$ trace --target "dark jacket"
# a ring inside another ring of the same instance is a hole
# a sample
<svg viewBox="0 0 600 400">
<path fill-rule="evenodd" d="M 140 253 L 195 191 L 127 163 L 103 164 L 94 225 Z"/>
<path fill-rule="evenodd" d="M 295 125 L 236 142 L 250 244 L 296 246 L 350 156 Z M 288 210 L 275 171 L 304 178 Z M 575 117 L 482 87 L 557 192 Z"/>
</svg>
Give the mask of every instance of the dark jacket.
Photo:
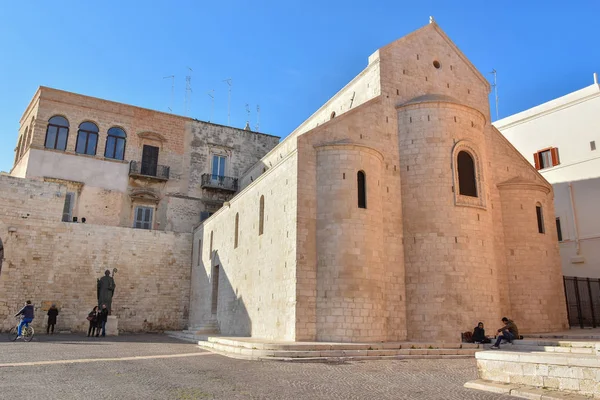
<svg viewBox="0 0 600 400">
<path fill-rule="evenodd" d="M 91 311 L 88 315 L 88 317 L 91 317 L 90 323 L 92 326 L 96 326 L 98 322 L 99 318 L 99 312 L 93 311 Z"/>
<path fill-rule="evenodd" d="M 57 318 L 57 316 L 59 313 L 58 309 L 55 307 L 51 307 L 48 311 L 47 313 L 48 317 L 48 324 L 52 324 L 50 325 L 56 324 Z"/>
<path fill-rule="evenodd" d="M 513 334 L 516 339 L 520 338 L 519 337 L 519 333 L 518 329 L 516 325 L 512 320 L 508 320 L 508 321 L 503 328 L 500 329 L 503 330 L 507 330 L 512 334 Z"/>
<path fill-rule="evenodd" d="M 484 341 L 486 337 L 484 328 L 479 328 L 478 326 L 474 328 L 474 329 L 472 337 L 473 342 L 482 342 Z"/>
<path fill-rule="evenodd" d="M 23 315 L 22 316 L 22 318 L 25 319 L 34 319 L 34 306 L 30 304 L 23 307 L 15 316 Z"/>
<path fill-rule="evenodd" d="M 106 322 L 108 317 L 108 309 L 103 309 L 99 311 L 99 321 L 102 322 Z"/>
</svg>

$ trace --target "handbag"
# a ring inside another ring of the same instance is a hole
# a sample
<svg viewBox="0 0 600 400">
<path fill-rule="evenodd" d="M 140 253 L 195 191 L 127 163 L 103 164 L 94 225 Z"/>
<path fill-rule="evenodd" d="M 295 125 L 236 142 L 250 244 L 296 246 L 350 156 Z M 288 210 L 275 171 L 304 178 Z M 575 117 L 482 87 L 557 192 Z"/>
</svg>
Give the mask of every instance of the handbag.
<svg viewBox="0 0 600 400">
<path fill-rule="evenodd" d="M 89 321 L 92 321 L 93 319 L 94 318 L 90 315 L 88 315 L 86 319 Z"/>
</svg>

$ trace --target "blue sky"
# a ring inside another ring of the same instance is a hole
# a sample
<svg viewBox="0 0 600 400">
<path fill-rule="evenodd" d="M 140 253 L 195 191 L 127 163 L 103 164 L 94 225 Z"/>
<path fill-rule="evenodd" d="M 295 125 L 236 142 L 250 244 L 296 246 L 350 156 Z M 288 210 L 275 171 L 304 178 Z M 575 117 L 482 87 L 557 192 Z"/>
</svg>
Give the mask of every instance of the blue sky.
<svg viewBox="0 0 600 400">
<path fill-rule="evenodd" d="M 501 118 L 591 84 L 593 71 L 600 72 L 600 53 L 597 49 L 597 28 L 594 20 L 600 12 L 600 1 L 510 1 L 506 2 L 460 1 L 337 1 L 190 1 L 114 1 L 92 2 L 80 1 L 3 1 L 0 6 L 0 170 L 9 171 L 12 165 L 20 117 L 38 86 L 43 85 L 167 112 L 171 102 L 171 80 L 163 77 L 175 74 L 175 93 L 172 109 L 177 114 L 184 114 L 185 80 L 189 66 L 193 69 L 191 85 L 193 91 L 189 116 L 203 120 L 209 120 L 211 104 L 207 91 L 215 89 L 214 123 L 227 124 L 227 84 L 222 80 L 232 78 L 231 126 L 243 127 L 247 118 L 246 103 L 250 106 L 252 127 L 256 125 L 256 105 L 260 105 L 260 131 L 284 137 L 366 66 L 368 56 L 376 49 L 426 24 L 430 14 L 482 73 L 492 79 L 488 72 L 495 68 L 498 73 Z"/>
</svg>

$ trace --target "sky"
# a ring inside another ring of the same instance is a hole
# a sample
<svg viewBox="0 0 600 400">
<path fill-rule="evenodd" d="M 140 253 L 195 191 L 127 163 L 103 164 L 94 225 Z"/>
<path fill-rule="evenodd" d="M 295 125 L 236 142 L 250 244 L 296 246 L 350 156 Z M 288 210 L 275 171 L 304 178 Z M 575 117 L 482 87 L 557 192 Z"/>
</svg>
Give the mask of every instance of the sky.
<svg viewBox="0 0 600 400">
<path fill-rule="evenodd" d="M 497 70 L 500 119 L 592 84 L 592 72 L 600 72 L 600 58 L 595 21 L 600 12 L 600 1 L 569 1 L 540 0 L 495 2 L 475 1 L 421 0 L 417 2 L 375 0 L 356 2 L 350 0 L 254 1 L 231 0 L 209 1 L 176 0 L 168 1 L 17 1 L 0 0 L 0 171 L 11 171 L 20 119 L 38 86 L 46 86 L 152 109 L 166 111 L 223 124 L 228 122 L 228 85 L 224 80 L 231 78 L 231 126 L 243 127 L 248 119 L 247 104 L 251 126 L 265 133 L 285 137 L 365 67 L 369 55 L 379 48 L 427 24 L 430 15 L 483 74 L 492 81 L 491 69 Z M 185 111 L 186 75 L 191 75 L 191 101 Z M 208 94 L 214 89 L 214 111 L 211 118 L 211 99 Z M 171 88 L 173 74 L 174 78 L 174 96 Z"/>
</svg>

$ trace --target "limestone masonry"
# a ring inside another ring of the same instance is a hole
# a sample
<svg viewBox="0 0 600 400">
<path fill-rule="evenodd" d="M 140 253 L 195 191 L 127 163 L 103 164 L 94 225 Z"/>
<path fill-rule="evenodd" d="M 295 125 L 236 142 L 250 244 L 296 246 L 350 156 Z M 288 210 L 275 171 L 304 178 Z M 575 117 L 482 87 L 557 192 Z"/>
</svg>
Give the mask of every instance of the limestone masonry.
<svg viewBox="0 0 600 400">
<path fill-rule="evenodd" d="M 62 305 L 69 328 L 81 329 L 94 300 L 95 278 L 106 268 L 118 267 L 115 306 L 120 328 L 127 330 L 183 329 L 280 340 L 357 342 L 364 341 L 440 340 L 455 341 L 480 320 L 495 326 L 505 314 L 517 321 L 522 332 L 563 330 L 567 322 L 554 218 L 553 189 L 490 123 L 488 82 L 434 22 L 375 52 L 362 72 L 279 144 L 274 136 L 231 128 L 41 87 L 24 114 L 11 177 L 0 178 L 0 238 L 4 244 L 4 262 L 0 276 L 0 321 L 6 320 L 20 302 L 30 297 L 38 306 L 52 300 Z"/>
</svg>

